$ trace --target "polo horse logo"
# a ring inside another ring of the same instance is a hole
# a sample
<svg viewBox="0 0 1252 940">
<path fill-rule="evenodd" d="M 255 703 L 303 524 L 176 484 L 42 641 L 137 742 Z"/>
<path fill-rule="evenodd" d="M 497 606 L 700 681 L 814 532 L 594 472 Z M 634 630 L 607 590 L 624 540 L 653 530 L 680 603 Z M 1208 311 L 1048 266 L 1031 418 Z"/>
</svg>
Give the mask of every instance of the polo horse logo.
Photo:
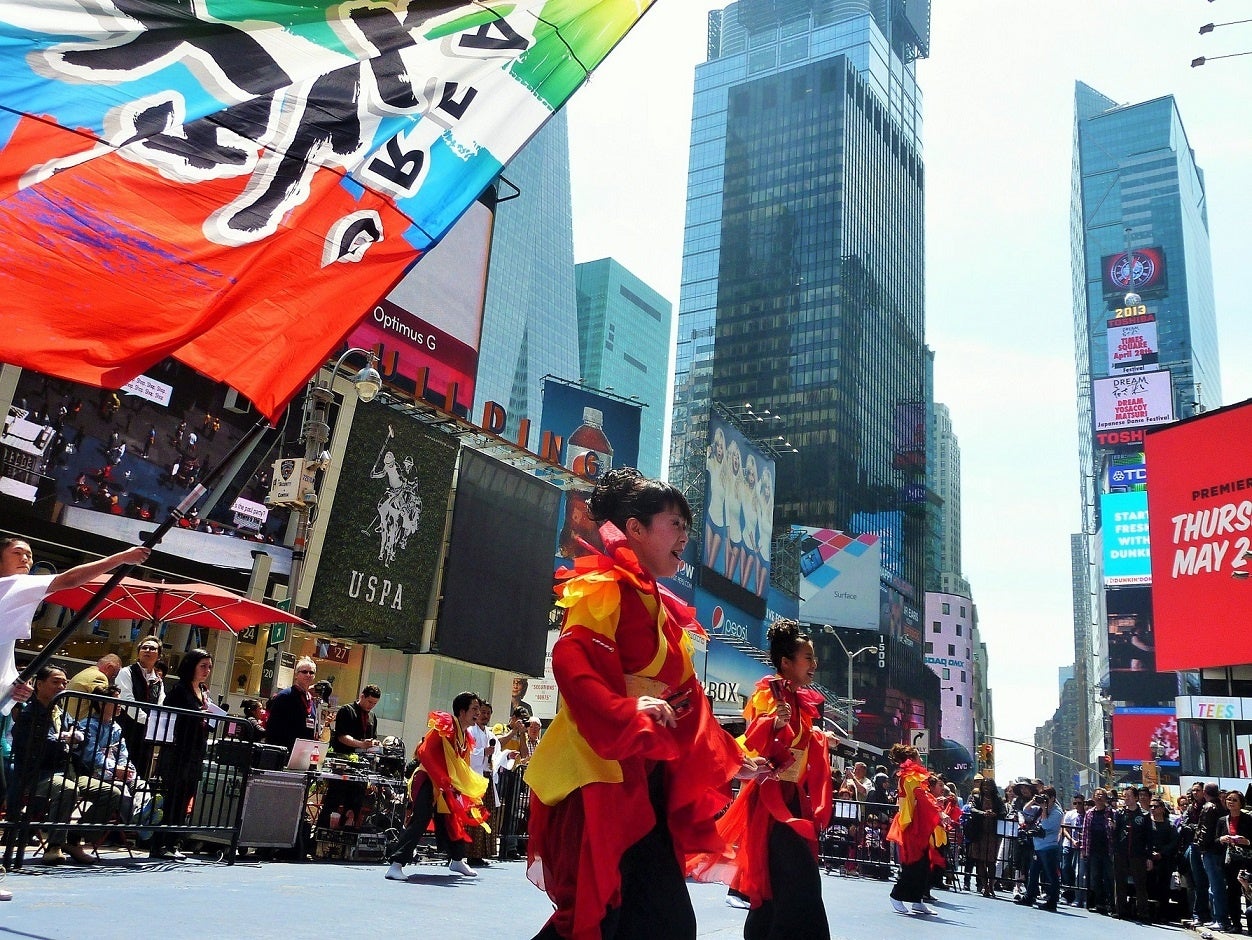
<svg viewBox="0 0 1252 940">
<path fill-rule="evenodd" d="M 388 568 L 398 552 L 406 549 L 408 537 L 416 531 L 420 522 L 422 507 L 418 481 L 413 472 L 414 462 L 411 456 L 404 456 L 402 466 L 398 464 L 391 446 L 394 439 L 393 429 L 389 424 L 386 436 L 370 475 L 372 479 L 387 479 L 387 489 L 377 504 L 377 521 L 373 531 L 380 535 L 379 560 Z"/>
</svg>

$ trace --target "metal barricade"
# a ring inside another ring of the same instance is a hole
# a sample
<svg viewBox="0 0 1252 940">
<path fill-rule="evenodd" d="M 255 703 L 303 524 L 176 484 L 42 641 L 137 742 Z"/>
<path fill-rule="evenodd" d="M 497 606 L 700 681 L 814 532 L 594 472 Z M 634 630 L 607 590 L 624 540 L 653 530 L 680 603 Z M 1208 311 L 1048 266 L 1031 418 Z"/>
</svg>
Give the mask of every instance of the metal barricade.
<svg viewBox="0 0 1252 940">
<path fill-rule="evenodd" d="M 96 694 L 64 692 L 46 707 L 33 699 L 16 709 L 13 724 L 14 775 L 8 780 L 7 811 L 0 825 L 6 866 L 19 869 L 30 845 L 98 844 L 114 830 L 146 840 L 161 832 L 229 844 L 231 857 L 237 847 L 249 767 L 211 761 L 219 743 L 230 740 L 242 719 L 134 702 Z"/>
<path fill-rule="evenodd" d="M 887 842 L 886 836 L 897 807 L 893 804 L 884 804 L 846 800 L 836 800 L 833 805 L 831 823 L 819 836 L 819 861 L 827 873 L 887 880 L 894 876 L 894 846 Z"/>
<path fill-rule="evenodd" d="M 500 770 L 497 775 L 497 789 L 501 803 L 491 824 L 499 835 L 499 858 L 504 859 L 520 858 L 526 855 L 528 843 L 528 823 L 530 800 L 530 791 L 525 781 L 525 765 L 506 770 Z"/>
</svg>

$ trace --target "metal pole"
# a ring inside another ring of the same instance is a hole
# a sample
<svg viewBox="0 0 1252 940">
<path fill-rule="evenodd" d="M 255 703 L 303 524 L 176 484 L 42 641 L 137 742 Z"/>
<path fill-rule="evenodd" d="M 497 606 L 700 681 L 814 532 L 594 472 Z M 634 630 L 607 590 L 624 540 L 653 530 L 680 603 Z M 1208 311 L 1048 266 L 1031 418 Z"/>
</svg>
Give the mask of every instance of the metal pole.
<svg viewBox="0 0 1252 940">
<path fill-rule="evenodd" d="M 141 545 L 151 550 L 159 544 L 164 535 L 182 519 L 216 483 L 219 476 L 225 473 L 234 461 L 236 455 L 252 448 L 256 439 L 270 427 L 268 420 L 260 419 L 236 444 L 221 462 L 206 475 L 203 481 L 195 485 L 179 504 L 171 508 L 168 517 L 157 529 L 144 536 Z M 17 682 L 28 681 L 51 660 L 78 628 L 89 620 L 94 612 L 105 600 L 109 594 L 135 566 L 123 565 L 115 569 L 108 580 L 95 594 L 20 672 Z M 12 687 L 0 692 L 0 711 L 4 710 L 12 700 Z"/>
<path fill-rule="evenodd" d="M 849 654 L 848 659 L 847 694 L 848 704 L 848 729 L 850 738 L 855 739 L 855 709 L 852 703 L 853 699 L 853 657 Z"/>
</svg>

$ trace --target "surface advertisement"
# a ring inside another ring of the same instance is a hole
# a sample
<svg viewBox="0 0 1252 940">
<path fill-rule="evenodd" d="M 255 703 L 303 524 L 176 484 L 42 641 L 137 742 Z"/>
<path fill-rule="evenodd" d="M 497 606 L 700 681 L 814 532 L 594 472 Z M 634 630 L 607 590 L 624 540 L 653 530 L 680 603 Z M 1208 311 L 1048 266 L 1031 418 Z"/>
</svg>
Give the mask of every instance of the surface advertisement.
<svg viewBox="0 0 1252 940">
<path fill-rule="evenodd" d="M 306 617 L 332 635 L 349 636 L 385 646 L 404 649 L 418 646 L 436 571 L 458 445 L 456 440 L 390 408 L 357 407 L 342 461 L 342 469 L 330 514 L 318 524 L 325 527 L 327 549 L 321 552 Z"/>
<path fill-rule="evenodd" d="M 845 627 L 877 631 L 879 627 L 881 560 L 880 539 L 874 534 L 851 535 L 832 529 L 792 526 L 792 536 L 800 538 L 800 618 L 806 622 L 825 623 Z"/>
<path fill-rule="evenodd" d="M 1151 583 L 1151 553 L 1150 548 L 1147 491 L 1101 494 L 1100 499 L 1103 530 L 1103 572 L 1104 584 L 1109 587 L 1146 584 Z"/>
<path fill-rule="evenodd" d="M 1156 321 L 1151 320 L 1144 322 L 1120 323 L 1114 320 L 1108 327 L 1108 374 L 1113 375 L 1139 372 L 1159 364 L 1159 346 Z"/>
<path fill-rule="evenodd" d="M 709 436 L 706 457 L 706 477 L 704 516 L 703 566 L 759 598 L 764 598 L 768 590 L 771 542 L 773 534 L 775 462 L 768 455 L 721 415 L 715 412 L 709 416 Z"/>
<path fill-rule="evenodd" d="M 1113 752 L 1115 763 L 1139 763 L 1155 759 L 1160 766 L 1179 766 L 1179 740 L 1177 718 L 1174 708 L 1146 708 L 1120 707 L 1115 709 L 1112 718 Z M 1157 742 L 1162 754 L 1161 758 L 1153 758 L 1152 742 Z"/>
<path fill-rule="evenodd" d="M 1131 291 L 1141 293 L 1163 289 L 1167 286 L 1165 255 L 1162 247 L 1154 246 L 1103 256 L 1101 262 L 1103 295 L 1114 299 Z"/>
<path fill-rule="evenodd" d="M 1247 577 L 1252 536 L 1252 402 L 1245 402 L 1198 416 L 1148 434 L 1145 456 L 1153 483 L 1147 499 L 1152 518 L 1159 520 L 1152 538 L 1153 594 L 1160 667 L 1171 669 L 1191 669 L 1243 664 L 1252 661 L 1252 632 L 1246 628 L 1252 617 L 1252 582 Z M 1196 643 L 1196 631 L 1203 627 L 1205 642 Z"/>
<path fill-rule="evenodd" d="M 1093 383 L 1093 399 L 1095 431 L 1102 432 L 1167 423 L 1174 420 L 1173 395 L 1170 372 L 1166 369 L 1129 375 L 1096 379 Z"/>
<path fill-rule="evenodd" d="M 469 418 L 473 401 L 493 219 L 491 209 L 477 201 L 438 244 L 394 286 L 390 292 L 369 310 L 347 338 L 347 346 L 378 350 L 380 357 L 378 368 L 385 384 L 463 418 Z"/>
</svg>

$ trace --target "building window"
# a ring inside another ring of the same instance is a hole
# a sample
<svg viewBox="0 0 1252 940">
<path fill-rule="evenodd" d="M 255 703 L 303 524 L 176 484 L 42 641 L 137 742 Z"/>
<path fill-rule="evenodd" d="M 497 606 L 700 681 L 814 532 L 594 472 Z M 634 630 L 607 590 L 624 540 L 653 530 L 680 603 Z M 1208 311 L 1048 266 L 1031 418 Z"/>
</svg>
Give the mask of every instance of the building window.
<svg viewBox="0 0 1252 940">
<path fill-rule="evenodd" d="M 948 656 L 955 656 L 955 644 L 948 644 Z"/>
<path fill-rule="evenodd" d="M 955 704 L 957 707 L 961 707 L 963 703 L 963 696 L 957 693 L 955 700 Z"/>
<path fill-rule="evenodd" d="M 941 621 L 933 621 L 932 624 L 932 633 L 941 633 Z"/>
<path fill-rule="evenodd" d="M 957 636 L 962 636 L 962 628 L 963 630 L 962 624 L 958 623 L 955 626 L 955 632 Z"/>
<path fill-rule="evenodd" d="M 961 682 L 963 683 L 967 682 L 967 675 L 966 671 L 962 670 L 960 676 Z"/>
<path fill-rule="evenodd" d="M 951 613 L 951 606 L 949 602 L 942 602 L 942 613 L 946 615 Z"/>
<path fill-rule="evenodd" d="M 960 605 L 959 612 L 962 618 L 966 616 L 966 608 L 964 605 Z"/>
<path fill-rule="evenodd" d="M 942 678 L 945 680 L 950 680 L 950 670 L 947 668 L 943 668 L 942 673 Z"/>
<path fill-rule="evenodd" d="M 933 654 L 933 642 L 926 642 L 924 645 L 924 650 L 925 654 Z"/>
</svg>

